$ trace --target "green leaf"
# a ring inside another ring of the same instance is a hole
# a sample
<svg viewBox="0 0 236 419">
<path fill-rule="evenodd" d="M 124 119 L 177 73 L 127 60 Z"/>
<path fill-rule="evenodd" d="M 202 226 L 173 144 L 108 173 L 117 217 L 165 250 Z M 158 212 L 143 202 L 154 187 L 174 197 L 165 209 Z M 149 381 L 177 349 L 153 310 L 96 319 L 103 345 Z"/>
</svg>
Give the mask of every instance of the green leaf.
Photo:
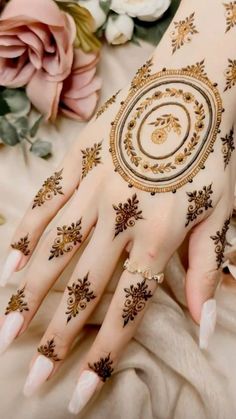
<svg viewBox="0 0 236 419">
<path fill-rule="evenodd" d="M 97 51 L 101 47 L 101 43 L 93 32 L 94 25 L 94 21 L 92 16 L 86 8 L 72 2 L 57 1 L 58 6 L 64 11 L 72 16 L 75 22 L 76 28 L 76 38 L 74 44 L 76 48 L 81 48 L 84 52 L 88 52 Z"/>
<path fill-rule="evenodd" d="M 2 116 L 10 112 L 10 109 L 7 103 L 3 97 L 2 96 L 2 92 L 0 95 L 0 116 Z"/>
<path fill-rule="evenodd" d="M 34 123 L 32 127 L 31 127 L 29 132 L 31 137 L 34 137 L 37 133 L 41 123 L 44 117 L 42 116 L 44 115 L 40 115 L 40 116 Z"/>
<path fill-rule="evenodd" d="M 169 8 L 159 21 L 151 22 L 146 22 L 135 19 L 134 36 L 156 46 L 160 41 L 172 20 L 179 6 L 181 0 L 172 0 L 171 6 Z"/>
<path fill-rule="evenodd" d="M 15 127 L 20 138 L 24 138 L 28 133 L 28 118 L 24 117 L 20 117 L 14 121 L 14 127 Z"/>
<path fill-rule="evenodd" d="M 3 225 L 6 221 L 5 217 L 1 214 L 0 215 L 0 225 Z"/>
<path fill-rule="evenodd" d="M 111 2 L 111 0 L 99 0 L 99 5 L 106 15 L 109 13 Z"/>
<path fill-rule="evenodd" d="M 16 89 L 10 89 L 6 88 L 2 93 L 2 95 L 4 99 L 7 103 L 10 109 L 10 112 L 18 116 L 24 116 L 28 114 L 30 110 L 31 106 L 30 102 L 24 90 Z"/>
<path fill-rule="evenodd" d="M 20 142 L 20 139 L 17 132 L 16 128 L 3 116 L 1 117 L 0 118 L 0 137 L 3 142 L 8 145 L 13 146 Z"/>
<path fill-rule="evenodd" d="M 37 139 L 32 145 L 30 149 L 31 153 L 32 152 L 39 157 L 44 158 L 46 158 L 45 159 L 50 157 L 52 153 L 52 146 L 50 142 L 39 140 L 41 139 Z"/>
</svg>

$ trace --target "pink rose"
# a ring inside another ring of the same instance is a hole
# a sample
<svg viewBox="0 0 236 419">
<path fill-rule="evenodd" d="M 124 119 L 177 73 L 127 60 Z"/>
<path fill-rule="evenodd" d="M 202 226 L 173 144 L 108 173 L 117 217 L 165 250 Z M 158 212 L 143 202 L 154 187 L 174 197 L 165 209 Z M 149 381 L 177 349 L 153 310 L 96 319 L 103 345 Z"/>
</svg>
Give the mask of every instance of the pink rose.
<svg viewBox="0 0 236 419">
<path fill-rule="evenodd" d="M 33 77 L 27 85 L 27 94 L 30 100 L 40 112 L 45 114 L 46 110 L 51 121 L 54 121 L 57 115 L 59 110 L 64 114 L 72 118 L 79 120 L 89 120 L 95 109 L 98 99 L 98 92 L 101 88 L 101 78 L 95 75 L 96 71 L 96 65 L 99 59 L 99 55 L 94 53 L 85 53 L 79 49 L 74 49 L 74 58 L 71 73 L 63 82 L 58 82 L 44 81 L 45 92 L 42 95 L 42 85 L 43 81 L 40 74 Z"/>
</svg>

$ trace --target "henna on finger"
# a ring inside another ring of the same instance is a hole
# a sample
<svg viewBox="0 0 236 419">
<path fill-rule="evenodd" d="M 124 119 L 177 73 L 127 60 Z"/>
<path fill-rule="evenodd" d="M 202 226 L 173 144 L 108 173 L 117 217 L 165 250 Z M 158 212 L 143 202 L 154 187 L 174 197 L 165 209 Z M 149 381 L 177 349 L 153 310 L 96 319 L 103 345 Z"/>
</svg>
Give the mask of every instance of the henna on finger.
<svg viewBox="0 0 236 419">
<path fill-rule="evenodd" d="M 174 22 L 175 29 L 174 30 L 171 35 L 172 41 L 172 53 L 174 53 L 179 49 L 185 44 L 190 42 L 192 40 L 192 36 L 199 33 L 197 29 L 196 28 L 194 20 L 195 16 L 195 13 L 192 13 L 191 15 L 184 20 L 182 20 L 178 22 Z"/>
<path fill-rule="evenodd" d="M 28 256 L 30 253 L 29 245 L 30 243 L 29 238 L 29 234 L 27 234 L 27 235 L 19 240 L 19 241 L 12 244 L 11 245 L 12 248 L 20 251 L 26 256 Z"/>
<path fill-rule="evenodd" d="M 95 143 L 92 148 L 87 147 L 85 150 L 81 150 L 82 156 L 82 179 L 86 177 L 86 176 L 89 172 L 90 171 L 99 164 L 101 164 L 101 157 L 100 153 L 102 148 L 102 142 L 98 142 L 100 143 Z"/>
<path fill-rule="evenodd" d="M 53 339 L 46 341 L 48 342 L 44 345 L 41 345 L 41 346 L 37 348 L 37 351 L 46 357 L 53 360 L 54 361 L 59 361 L 61 360 L 55 352 L 55 348 L 56 346 L 53 337 Z"/>
<path fill-rule="evenodd" d="M 39 207 L 43 205 L 46 201 L 50 200 L 55 196 L 59 194 L 63 195 L 62 186 L 60 185 L 60 181 L 64 178 L 62 177 L 63 167 L 59 172 L 55 172 L 52 176 L 48 177 L 44 182 L 42 186 L 36 195 L 34 199 L 32 209 L 33 209 L 38 206 Z"/>
<path fill-rule="evenodd" d="M 88 277 L 89 273 L 87 273 L 85 277 L 82 279 L 78 278 L 76 282 L 74 282 L 71 286 L 67 286 L 68 291 L 67 308 L 66 314 L 68 315 L 67 320 L 67 324 L 74 316 L 74 318 L 78 315 L 80 311 L 84 310 L 87 306 L 87 303 L 96 298 L 96 296 L 92 290 L 90 290 L 90 285 L 92 284 L 88 281 Z"/>
<path fill-rule="evenodd" d="M 225 93 L 228 89 L 229 90 L 236 85 L 236 59 L 232 60 L 233 59 L 228 59 L 228 63 L 229 63 L 227 68 L 225 72 L 226 82 L 226 86 L 224 90 Z"/>
<path fill-rule="evenodd" d="M 225 170 L 230 161 L 231 157 L 232 154 L 235 149 L 234 140 L 234 128 L 232 128 L 229 134 L 226 134 L 226 136 L 221 138 L 222 142 L 222 152 L 224 160 L 224 168 Z"/>
<path fill-rule="evenodd" d="M 58 257 L 63 255 L 73 250 L 74 246 L 82 242 L 81 225 L 82 218 L 80 218 L 76 223 L 72 222 L 73 223 L 69 226 L 64 225 L 61 227 L 57 227 L 57 236 L 54 241 L 54 243 L 50 251 L 51 254 L 48 259 L 50 260 L 54 258 L 54 257 Z"/>
<path fill-rule="evenodd" d="M 216 233 L 216 235 L 212 236 L 209 237 L 214 241 L 215 247 L 216 258 L 217 268 L 218 269 L 220 268 L 224 260 L 224 252 L 226 244 L 226 235 L 229 228 L 231 217 L 229 217 L 224 223 L 224 224 L 221 231 L 219 229 Z"/>
<path fill-rule="evenodd" d="M 116 102 L 116 99 L 121 90 L 119 89 L 116 93 L 111 96 L 101 107 L 97 112 L 95 118 L 96 119 L 106 111 L 110 106 Z"/>
<path fill-rule="evenodd" d="M 142 210 L 139 210 L 138 206 L 139 202 L 135 193 L 132 197 L 127 199 L 128 200 L 124 204 L 120 203 L 117 206 L 113 204 L 113 209 L 114 209 L 116 213 L 115 226 L 115 231 L 114 238 L 120 233 L 127 229 L 128 227 L 132 227 L 135 225 L 135 221 L 145 218 L 142 215 Z"/>
<path fill-rule="evenodd" d="M 94 364 L 88 363 L 89 368 L 95 372 L 101 379 L 104 383 L 108 378 L 110 378 L 114 370 L 112 367 L 113 366 L 113 362 L 110 358 L 110 352 L 109 355 L 106 357 L 105 358 L 101 357 L 99 361 L 92 363 Z"/>
<path fill-rule="evenodd" d="M 144 309 L 147 301 L 153 296 L 152 292 L 148 289 L 148 285 L 145 279 L 135 285 L 131 284 L 129 288 L 124 288 L 125 294 L 126 299 L 124 304 L 122 318 L 124 319 L 123 328 L 129 323 L 129 321 L 133 321 L 138 314 L 140 312 Z"/>
<path fill-rule="evenodd" d="M 186 227 L 192 222 L 196 220 L 198 216 L 202 214 L 205 209 L 206 212 L 209 208 L 213 208 L 212 206 L 212 202 L 211 195 L 213 192 L 212 188 L 212 184 L 208 185 L 210 186 L 204 186 L 202 190 L 195 191 L 191 192 L 187 192 L 188 197 L 188 202 L 192 203 L 188 206 L 187 219 L 185 226 Z"/>
<path fill-rule="evenodd" d="M 7 306 L 5 313 L 5 315 L 9 314 L 10 312 L 17 311 L 21 312 L 25 311 L 29 311 L 28 305 L 26 301 L 25 302 L 25 297 L 24 290 L 25 292 L 25 287 L 24 287 L 21 289 L 17 290 L 16 294 L 13 294 L 10 299 Z"/>
</svg>

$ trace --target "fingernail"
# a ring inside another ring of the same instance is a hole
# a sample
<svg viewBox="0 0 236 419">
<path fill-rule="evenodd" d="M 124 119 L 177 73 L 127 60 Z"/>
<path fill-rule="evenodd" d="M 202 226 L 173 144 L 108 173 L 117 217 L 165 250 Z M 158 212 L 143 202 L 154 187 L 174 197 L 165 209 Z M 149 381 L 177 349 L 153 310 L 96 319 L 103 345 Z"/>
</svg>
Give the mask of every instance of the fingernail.
<svg viewBox="0 0 236 419">
<path fill-rule="evenodd" d="M 43 355 L 39 355 L 36 359 L 29 373 L 24 386 L 23 393 L 27 397 L 32 395 L 47 379 L 51 373 L 53 369 L 54 365 L 52 361 L 48 358 Z"/>
<path fill-rule="evenodd" d="M 76 387 L 73 394 L 68 407 L 69 411 L 74 414 L 78 414 L 83 408 L 91 398 L 95 392 L 95 391 L 100 380 L 97 374 L 91 371 L 87 370 L 86 370 L 84 371 L 83 371 L 79 379 Z"/>
<path fill-rule="evenodd" d="M 24 321 L 24 317 L 18 312 L 11 312 L 6 316 L 4 321 L 0 330 L 0 355 L 6 350 L 13 341 L 17 335 L 21 328 Z"/>
<path fill-rule="evenodd" d="M 201 349 L 207 349 L 210 338 L 213 334 L 215 329 L 216 321 L 216 300 L 214 299 L 209 299 L 203 304 L 200 323 L 199 341 L 199 345 Z"/>
<path fill-rule="evenodd" d="M 5 286 L 8 281 L 8 280 L 15 271 L 21 260 L 23 256 L 22 252 L 18 250 L 14 249 L 12 250 L 11 250 L 4 264 L 0 280 L 0 286 Z"/>
<path fill-rule="evenodd" d="M 231 275 L 232 275 L 235 280 L 236 278 L 236 266 L 229 263 L 228 266 L 229 271 Z"/>
</svg>

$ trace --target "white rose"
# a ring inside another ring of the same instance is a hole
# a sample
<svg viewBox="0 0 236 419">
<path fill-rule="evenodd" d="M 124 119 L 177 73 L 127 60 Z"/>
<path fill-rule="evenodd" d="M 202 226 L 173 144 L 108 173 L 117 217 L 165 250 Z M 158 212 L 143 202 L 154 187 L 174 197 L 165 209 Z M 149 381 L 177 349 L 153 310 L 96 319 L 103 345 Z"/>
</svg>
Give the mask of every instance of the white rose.
<svg viewBox="0 0 236 419">
<path fill-rule="evenodd" d="M 97 0 L 81 0 L 77 3 L 89 11 L 93 18 L 95 23 L 94 31 L 95 31 L 103 25 L 106 20 L 106 15 L 102 9 L 99 5 L 99 1 Z"/>
<path fill-rule="evenodd" d="M 114 11 L 119 14 L 126 14 L 132 17 L 136 17 L 141 20 L 146 21 L 154 21 L 160 18 L 169 7 L 171 3 L 171 0 L 112 0 L 110 8 Z"/>
<path fill-rule="evenodd" d="M 126 15 L 117 15 L 115 18 L 111 16 L 108 18 L 107 25 L 105 31 L 105 36 L 108 42 L 109 43 L 114 45 L 123 44 L 130 40 L 132 37 L 134 28 L 134 24 L 133 19 Z"/>
</svg>

